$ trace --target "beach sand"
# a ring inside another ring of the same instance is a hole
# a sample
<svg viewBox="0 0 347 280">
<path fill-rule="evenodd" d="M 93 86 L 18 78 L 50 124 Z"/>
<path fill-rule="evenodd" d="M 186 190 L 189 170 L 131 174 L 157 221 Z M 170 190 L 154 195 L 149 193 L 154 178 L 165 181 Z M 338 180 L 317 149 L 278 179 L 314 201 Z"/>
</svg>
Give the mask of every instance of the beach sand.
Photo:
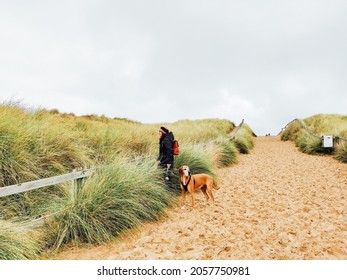
<svg viewBox="0 0 347 280">
<path fill-rule="evenodd" d="M 219 169 L 217 174 L 220 190 L 214 191 L 216 202 L 214 206 L 207 204 L 201 191 L 196 193 L 196 205 L 194 209 L 190 206 L 190 196 L 187 197 L 187 204 L 183 210 L 179 200 L 173 208 L 168 209 L 167 216 L 157 222 L 147 223 L 113 242 L 101 245 L 87 245 L 80 248 L 66 247 L 53 259 L 112 260 L 191 260 L 219 260 L 237 259 L 242 260 L 317 259 L 326 260 L 347 259 L 347 217 L 346 213 L 347 189 L 347 165 L 339 162 L 330 156 L 314 156 L 301 153 L 292 142 L 283 142 L 277 137 L 256 137 L 254 149 L 248 154 L 239 156 L 238 163 L 230 167 Z"/>
</svg>

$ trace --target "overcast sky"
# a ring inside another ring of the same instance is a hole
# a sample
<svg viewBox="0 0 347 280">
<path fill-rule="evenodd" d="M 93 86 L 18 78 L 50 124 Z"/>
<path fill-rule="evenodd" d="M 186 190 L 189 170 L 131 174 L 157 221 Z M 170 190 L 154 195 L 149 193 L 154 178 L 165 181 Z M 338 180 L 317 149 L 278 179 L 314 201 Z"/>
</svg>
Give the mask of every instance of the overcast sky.
<svg viewBox="0 0 347 280">
<path fill-rule="evenodd" d="M 293 118 L 303 118 L 320 113 L 333 113 L 347 115 L 347 0 L 261 0 L 169 0 L 123 0 L 61 0 L 57 1 L 41 0 L 30 1 L 0 0 L 0 102 L 19 101 L 28 107 L 53 109 L 78 115 L 93 114 L 127 118 L 145 123 L 172 122 L 183 119 L 221 118 L 240 123 L 243 118 L 259 136 L 266 133 L 276 134 Z"/>
</svg>

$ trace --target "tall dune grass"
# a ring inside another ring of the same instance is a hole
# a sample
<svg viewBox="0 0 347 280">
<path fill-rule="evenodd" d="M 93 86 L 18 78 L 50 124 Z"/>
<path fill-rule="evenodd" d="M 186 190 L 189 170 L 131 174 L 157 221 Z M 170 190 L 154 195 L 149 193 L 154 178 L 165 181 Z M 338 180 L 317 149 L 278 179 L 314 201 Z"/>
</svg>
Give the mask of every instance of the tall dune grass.
<svg viewBox="0 0 347 280">
<path fill-rule="evenodd" d="M 0 198 L 0 217 L 7 220 L 11 219 L 15 219 L 18 221 L 24 221 L 39 218 L 45 214 L 54 212 L 54 208 L 51 203 L 53 201 L 65 200 L 64 194 L 64 190 L 62 186 L 58 185 L 39 189 L 37 189 L 22 193 Z"/>
<path fill-rule="evenodd" d="M 193 173 L 206 173 L 212 175 L 217 181 L 216 168 L 230 165 L 236 162 L 239 151 L 248 152 L 253 147 L 252 132 L 246 125 L 232 142 L 228 138 L 229 134 L 235 127 L 234 123 L 227 120 L 212 119 L 191 121 L 184 120 L 169 124 L 144 124 L 126 119 L 112 119 L 95 115 L 78 117 L 71 114 L 61 114 L 56 110 L 44 110 L 34 111 L 11 104 L 2 104 L 0 108 L 0 187 L 69 172 L 74 168 L 83 168 L 87 166 L 109 166 L 98 171 L 84 182 L 72 196 L 69 186 L 53 186 L 3 198 L 0 201 L 0 219 L 34 219 L 49 213 L 59 213 L 46 227 L 46 238 L 43 242 L 50 248 L 57 249 L 69 242 L 103 243 L 147 220 L 156 220 L 165 214 L 165 209 L 171 205 L 180 191 L 178 169 L 182 165 L 189 165 Z M 175 157 L 175 166 L 169 182 L 165 181 L 162 170 L 157 169 L 155 162 L 158 151 L 158 129 L 160 125 L 167 125 L 180 142 L 181 154 Z"/>
<path fill-rule="evenodd" d="M 77 117 L 72 114 L 61 114 L 56 110 L 31 110 L 16 104 L 2 104 L 0 108 L 0 187 L 23 182 L 44 178 L 69 172 L 73 169 L 112 163 L 120 154 L 130 159 L 145 155 L 158 155 L 158 130 L 159 124 L 144 124 L 124 119 L 112 119 L 101 116 L 87 116 Z M 0 216 L 7 219 L 17 216 L 27 219 L 33 217 L 38 217 L 47 210 L 45 200 L 60 199 L 61 195 L 59 189 L 47 188 L 41 190 L 37 190 L 0 199 Z M 174 132 L 175 136 L 180 142 L 181 147 L 193 145 L 225 136 L 234 128 L 234 124 L 228 120 L 208 119 L 193 121 L 185 120 L 170 124 L 166 124 Z"/>
<path fill-rule="evenodd" d="M 214 161 L 216 166 L 219 167 L 226 167 L 236 163 L 239 151 L 237 147 L 237 142 L 233 141 L 229 139 L 222 138 L 219 140 L 217 140 L 210 150 L 210 154 L 213 159 L 214 156 Z"/>
<path fill-rule="evenodd" d="M 181 120 L 174 123 L 168 125 L 174 133 L 176 138 L 180 140 L 183 144 L 193 144 L 204 143 L 214 139 L 228 135 L 235 127 L 234 123 L 227 120 L 219 119 L 206 119 L 202 120 Z"/>
<path fill-rule="evenodd" d="M 301 151 L 309 154 L 334 153 L 337 159 L 343 162 L 347 162 L 347 146 L 346 141 L 340 140 L 339 142 L 339 138 L 347 138 L 347 116 L 332 114 L 318 114 L 305 119 L 303 121 L 309 131 L 318 136 L 328 135 L 333 136 L 335 141 L 333 151 L 322 147 L 322 139 L 309 133 L 297 122 L 291 123 L 281 134 L 281 139 L 284 141 L 289 140 L 294 141 Z"/>
<path fill-rule="evenodd" d="M 111 119 L 101 116 L 87 116 L 77 117 L 71 114 L 60 114 L 55 110 L 50 111 L 42 110 L 32 112 L 25 108 L 10 104 L 11 105 L 0 105 L 0 187 L 4 186 L 51 176 L 67 172 L 73 169 L 98 164 L 106 164 L 112 162 L 117 155 L 126 154 L 129 158 L 157 153 L 158 147 L 158 124 L 144 124 L 122 119 Z M 234 124 L 228 120 L 209 119 L 195 121 L 183 120 L 168 125 L 182 146 L 192 144 L 203 143 L 210 140 L 225 136 L 234 128 Z"/>
<path fill-rule="evenodd" d="M 50 233 L 48 242 L 52 248 L 57 249 L 69 242 L 103 243 L 109 241 L 126 230 L 136 227 L 145 220 L 157 220 L 165 213 L 165 209 L 175 201 L 176 196 L 180 191 L 180 181 L 177 168 L 182 165 L 188 165 L 193 173 L 204 173 L 212 175 L 217 181 L 213 159 L 206 150 L 203 144 L 183 147 L 181 153 L 175 160 L 175 170 L 172 174 L 169 182 L 165 181 L 161 170 L 156 167 L 154 158 L 149 157 L 136 163 L 130 163 L 125 159 L 119 159 L 111 166 L 98 172 L 86 181 L 72 197 L 68 188 L 66 192 L 66 199 L 59 202 L 56 207 L 61 213 L 50 223 L 48 232 Z"/>
<path fill-rule="evenodd" d="M 322 147 L 322 139 L 314 136 L 305 132 L 303 132 L 299 134 L 295 140 L 296 144 L 302 152 L 313 155 L 322 153 L 330 153 L 330 149 L 326 149 Z"/>
<path fill-rule="evenodd" d="M 236 146 L 240 152 L 240 153 L 247 154 L 249 153 L 252 148 L 253 148 L 254 144 L 252 136 L 253 136 L 253 132 L 252 131 L 248 125 L 245 124 L 241 126 L 241 127 L 237 133 L 237 134 L 235 137 L 235 142 Z"/>
<path fill-rule="evenodd" d="M 56 249 L 71 241 L 75 242 L 102 243 L 109 241 L 125 230 L 136 227 L 145 220 L 158 220 L 161 216 L 165 214 L 165 209 L 173 202 L 174 196 L 168 189 L 163 186 L 160 171 L 153 167 L 154 161 L 145 160 L 140 163 L 133 163 L 131 164 L 123 159 L 119 159 L 110 166 L 99 170 L 80 187 L 72 196 L 68 189 L 66 193 L 66 199 L 57 204 L 57 210 L 62 212 L 54 217 L 54 221 L 50 223 L 50 246 Z"/>
<path fill-rule="evenodd" d="M 345 142 L 341 142 L 337 144 L 336 149 L 336 158 L 341 161 L 345 163 L 347 163 L 347 143 Z"/>
<path fill-rule="evenodd" d="M 192 174 L 203 173 L 208 174 L 216 178 L 216 172 L 214 163 L 214 159 L 203 144 L 192 144 L 186 146 L 181 149 L 180 155 L 176 157 L 175 162 L 175 166 L 174 171 L 171 175 L 171 180 L 168 184 L 170 188 L 176 193 L 181 192 L 180 185 L 180 175 L 178 171 L 179 166 L 188 165 Z"/>
<path fill-rule="evenodd" d="M 319 114 L 306 118 L 304 121 L 310 130 L 322 135 L 330 135 L 334 136 L 347 137 L 347 116 L 340 115 L 334 114 Z"/>
<path fill-rule="evenodd" d="M 295 141 L 296 137 L 297 139 L 299 134 L 300 133 L 302 128 L 300 124 L 296 121 L 294 122 L 292 122 L 285 130 L 281 132 L 281 140 L 283 141 L 292 140 L 290 141 Z"/>
<path fill-rule="evenodd" d="M 9 221 L 0 220 L 0 260 L 26 260 L 37 259 L 39 255 L 39 243 L 30 235 L 15 224 Z"/>
<path fill-rule="evenodd" d="M 0 106 L 0 185 L 8 185 L 33 180 L 66 172 L 78 167 L 82 167 L 91 162 L 88 154 L 89 150 L 84 146 L 82 150 L 79 140 L 79 135 L 56 123 L 44 118 L 38 114 L 30 114 L 25 112 L 25 110 L 12 106 Z"/>
</svg>

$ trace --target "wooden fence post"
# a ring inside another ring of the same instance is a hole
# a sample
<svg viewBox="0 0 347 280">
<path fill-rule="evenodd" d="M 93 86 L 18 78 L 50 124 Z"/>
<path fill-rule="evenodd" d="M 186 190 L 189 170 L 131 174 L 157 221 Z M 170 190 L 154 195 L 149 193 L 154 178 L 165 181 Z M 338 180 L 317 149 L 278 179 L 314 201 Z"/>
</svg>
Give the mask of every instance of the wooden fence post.
<svg viewBox="0 0 347 280">
<path fill-rule="evenodd" d="M 75 199 L 76 183 L 76 179 L 72 178 L 71 183 L 71 197 L 73 204 Z M 76 172 L 76 168 L 75 170 L 74 168 L 72 172 Z"/>
</svg>

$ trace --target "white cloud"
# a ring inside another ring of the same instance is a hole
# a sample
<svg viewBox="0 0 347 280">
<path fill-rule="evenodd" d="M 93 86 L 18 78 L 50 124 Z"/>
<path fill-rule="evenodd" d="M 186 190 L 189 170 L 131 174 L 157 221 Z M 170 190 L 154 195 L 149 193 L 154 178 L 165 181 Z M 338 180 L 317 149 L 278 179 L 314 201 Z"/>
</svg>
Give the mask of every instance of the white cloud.
<svg viewBox="0 0 347 280">
<path fill-rule="evenodd" d="M 261 104 L 255 104 L 250 100 L 239 95 L 235 94 L 231 91 L 227 89 L 221 89 L 220 92 L 219 101 L 218 99 L 219 104 L 215 110 L 217 112 L 216 115 L 220 115 L 223 118 L 229 119 L 237 121 L 237 120 L 246 118 L 247 119 L 254 119 L 258 117 L 263 113 L 263 108 L 262 110 Z"/>
</svg>

